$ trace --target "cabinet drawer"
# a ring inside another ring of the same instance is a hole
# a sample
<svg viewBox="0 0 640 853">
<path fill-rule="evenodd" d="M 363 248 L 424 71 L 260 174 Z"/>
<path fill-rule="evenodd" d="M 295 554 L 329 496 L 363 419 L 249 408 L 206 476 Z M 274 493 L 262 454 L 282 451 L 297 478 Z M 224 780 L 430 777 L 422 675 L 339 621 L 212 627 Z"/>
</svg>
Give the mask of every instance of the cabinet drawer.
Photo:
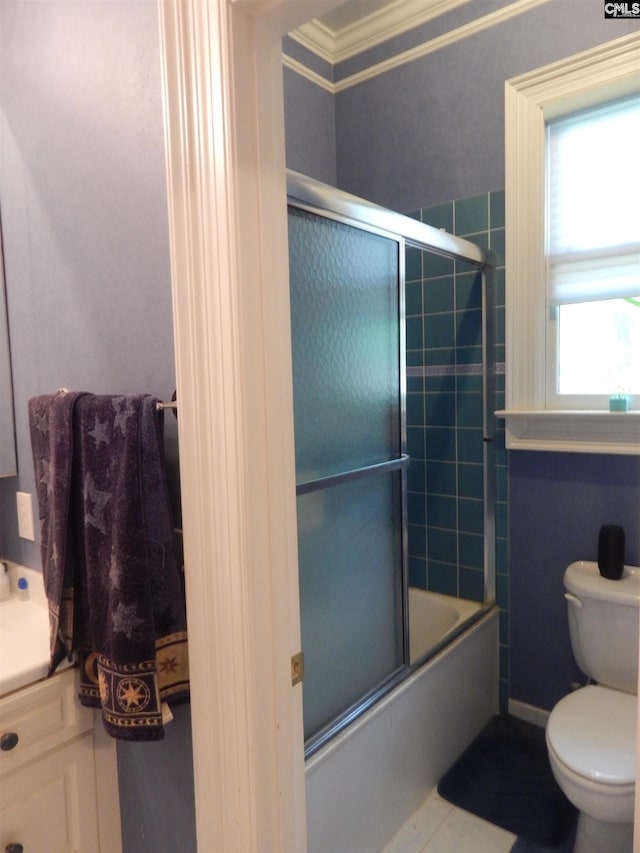
<svg viewBox="0 0 640 853">
<path fill-rule="evenodd" d="M 80 734 L 93 729 L 93 711 L 80 705 L 76 697 L 76 678 L 74 670 L 66 670 L 45 681 L 39 682 L 0 699 L 0 734 L 14 733 L 18 740 L 13 748 L 0 751 L 0 775 L 9 772 L 51 749 Z"/>
</svg>

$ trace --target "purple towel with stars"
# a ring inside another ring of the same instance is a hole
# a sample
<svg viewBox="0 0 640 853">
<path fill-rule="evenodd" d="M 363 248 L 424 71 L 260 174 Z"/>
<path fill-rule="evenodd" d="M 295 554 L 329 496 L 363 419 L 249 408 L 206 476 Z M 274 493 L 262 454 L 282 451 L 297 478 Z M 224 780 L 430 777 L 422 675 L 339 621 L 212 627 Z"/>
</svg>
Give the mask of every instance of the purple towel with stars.
<svg viewBox="0 0 640 853">
<path fill-rule="evenodd" d="M 157 412 L 156 399 L 148 395 L 106 396 L 70 393 L 34 398 L 29 407 L 42 535 L 41 544 L 46 591 L 54 597 L 50 612 L 57 606 L 60 614 L 52 647 L 52 672 L 66 652 L 77 652 L 80 665 L 80 702 L 101 709 L 106 730 L 114 737 L 132 740 L 153 740 L 163 737 L 162 702 L 187 699 L 189 687 L 185 606 L 177 544 L 172 523 L 165 476 L 162 434 L 162 414 Z M 72 625 L 71 639 L 60 632 L 60 624 Z M 60 408 L 65 416 L 54 417 Z"/>
<path fill-rule="evenodd" d="M 71 478 L 73 451 L 73 410 L 80 393 L 60 392 L 35 398 L 29 401 L 29 418 L 36 479 L 36 488 L 40 520 L 40 540 L 44 586 L 49 608 L 50 632 L 50 676 L 65 657 L 70 657 L 73 649 L 73 598 L 74 554 L 70 522 Z"/>
</svg>

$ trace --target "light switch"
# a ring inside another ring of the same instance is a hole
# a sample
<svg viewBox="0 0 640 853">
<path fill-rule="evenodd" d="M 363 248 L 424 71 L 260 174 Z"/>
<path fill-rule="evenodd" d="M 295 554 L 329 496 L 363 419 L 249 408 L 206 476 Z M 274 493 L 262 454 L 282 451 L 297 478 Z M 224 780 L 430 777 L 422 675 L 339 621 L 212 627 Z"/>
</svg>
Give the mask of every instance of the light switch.
<svg viewBox="0 0 640 853">
<path fill-rule="evenodd" d="M 16 492 L 18 523 L 18 532 L 20 537 L 31 541 L 35 541 L 34 523 L 33 517 L 32 494 L 23 492 Z"/>
</svg>

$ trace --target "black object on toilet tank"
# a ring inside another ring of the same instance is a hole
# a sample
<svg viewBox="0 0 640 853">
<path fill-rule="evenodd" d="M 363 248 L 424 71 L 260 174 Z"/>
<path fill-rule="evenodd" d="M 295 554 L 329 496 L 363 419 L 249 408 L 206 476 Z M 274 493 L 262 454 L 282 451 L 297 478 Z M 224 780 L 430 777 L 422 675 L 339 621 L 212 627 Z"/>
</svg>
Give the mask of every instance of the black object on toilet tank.
<svg viewBox="0 0 640 853">
<path fill-rule="evenodd" d="M 603 577 L 614 580 L 619 580 L 623 573 L 625 554 L 625 536 L 624 529 L 617 525 L 603 525 L 600 530 L 598 545 L 598 565 L 600 573 Z"/>
</svg>

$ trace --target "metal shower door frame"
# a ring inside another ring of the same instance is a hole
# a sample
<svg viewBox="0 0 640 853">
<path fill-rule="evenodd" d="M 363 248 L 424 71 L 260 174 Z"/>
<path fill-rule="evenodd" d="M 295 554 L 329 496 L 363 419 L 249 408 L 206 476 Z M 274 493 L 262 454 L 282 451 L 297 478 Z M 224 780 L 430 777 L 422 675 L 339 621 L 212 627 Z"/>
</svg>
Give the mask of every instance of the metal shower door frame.
<svg viewBox="0 0 640 853">
<path fill-rule="evenodd" d="M 405 248 L 409 246 L 474 265 L 482 275 L 482 390 L 484 589 L 484 605 L 494 604 L 496 593 L 495 566 L 495 510 L 496 488 L 495 447 L 495 347 L 494 280 L 495 258 L 493 253 L 469 241 L 314 180 L 297 172 L 287 170 L 287 201 L 290 206 L 364 230 L 395 241 L 398 245 L 400 348 L 400 382 L 401 452 L 399 457 L 372 468 L 400 469 L 402 477 L 402 572 L 404 665 L 305 743 L 306 759 L 406 678 L 413 668 L 409 666 L 407 493 L 406 484 L 406 471 L 409 459 L 406 453 L 405 274 Z M 297 495 L 366 475 L 363 470 L 333 475 L 324 479 L 297 484 Z"/>
</svg>

